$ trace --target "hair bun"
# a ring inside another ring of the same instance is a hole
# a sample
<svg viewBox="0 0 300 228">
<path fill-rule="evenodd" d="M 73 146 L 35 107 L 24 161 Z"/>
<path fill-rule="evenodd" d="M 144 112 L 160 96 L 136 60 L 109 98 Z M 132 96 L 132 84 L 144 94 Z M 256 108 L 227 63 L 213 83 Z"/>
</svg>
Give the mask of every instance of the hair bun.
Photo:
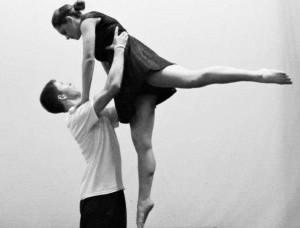
<svg viewBox="0 0 300 228">
<path fill-rule="evenodd" d="M 77 0 L 77 2 L 75 2 L 73 6 L 76 12 L 77 11 L 81 11 L 85 9 L 85 2 L 82 0 Z"/>
</svg>

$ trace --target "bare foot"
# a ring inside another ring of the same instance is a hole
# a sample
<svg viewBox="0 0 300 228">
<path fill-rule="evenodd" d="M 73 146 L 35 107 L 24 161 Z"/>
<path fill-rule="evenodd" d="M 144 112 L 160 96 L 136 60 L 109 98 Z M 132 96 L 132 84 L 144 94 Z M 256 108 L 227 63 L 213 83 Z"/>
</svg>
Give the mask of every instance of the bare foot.
<svg viewBox="0 0 300 228">
<path fill-rule="evenodd" d="M 149 212 L 153 209 L 154 205 L 153 201 L 150 199 L 148 199 L 144 201 L 139 201 L 137 205 L 137 216 L 136 220 L 137 226 L 139 228 L 144 228 L 144 225 L 148 216 Z"/>
<path fill-rule="evenodd" d="M 280 71 L 274 70 L 264 69 L 259 70 L 259 72 L 262 76 L 262 82 L 265 83 L 285 84 L 292 84 L 292 82 L 288 75 L 285 73 Z"/>
</svg>

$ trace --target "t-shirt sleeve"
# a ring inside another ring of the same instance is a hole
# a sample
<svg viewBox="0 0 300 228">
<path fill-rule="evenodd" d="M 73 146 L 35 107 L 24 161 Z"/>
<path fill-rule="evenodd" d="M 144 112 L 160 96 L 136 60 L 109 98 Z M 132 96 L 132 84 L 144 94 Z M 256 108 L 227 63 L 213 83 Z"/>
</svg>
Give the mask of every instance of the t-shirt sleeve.
<svg viewBox="0 0 300 228">
<path fill-rule="evenodd" d="M 119 120 L 117 112 L 115 108 L 116 107 L 109 107 L 111 108 L 107 108 L 103 110 L 101 114 L 106 116 L 110 121 L 114 128 L 117 128 L 119 125 Z"/>
<path fill-rule="evenodd" d="M 71 132 L 74 137 L 78 140 L 82 136 L 90 131 L 93 126 L 97 123 L 98 119 L 98 118 L 93 107 L 93 104 L 90 100 L 82 105 L 73 113 L 69 112 L 67 120 L 67 125 Z"/>
</svg>

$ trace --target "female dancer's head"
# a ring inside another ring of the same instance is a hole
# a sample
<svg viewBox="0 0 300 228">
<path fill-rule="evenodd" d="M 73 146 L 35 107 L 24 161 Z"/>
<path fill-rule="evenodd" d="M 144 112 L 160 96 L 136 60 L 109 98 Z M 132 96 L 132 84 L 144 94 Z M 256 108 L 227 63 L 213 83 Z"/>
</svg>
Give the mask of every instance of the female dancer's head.
<svg viewBox="0 0 300 228">
<path fill-rule="evenodd" d="M 85 2 L 81 0 L 79 0 L 73 5 L 69 5 L 67 4 L 54 11 L 52 19 L 52 24 L 55 29 L 62 35 L 66 37 L 68 39 L 76 39 L 76 40 L 80 39 L 81 35 L 80 26 L 82 14 L 81 11 L 85 9 Z"/>
</svg>

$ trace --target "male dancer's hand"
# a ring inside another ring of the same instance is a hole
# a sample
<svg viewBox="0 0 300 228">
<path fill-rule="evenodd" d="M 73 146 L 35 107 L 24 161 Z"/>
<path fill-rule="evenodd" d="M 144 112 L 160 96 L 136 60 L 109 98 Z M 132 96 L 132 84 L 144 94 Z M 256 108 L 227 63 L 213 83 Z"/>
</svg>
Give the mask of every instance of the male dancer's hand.
<svg viewBox="0 0 300 228">
<path fill-rule="evenodd" d="M 118 36 L 119 31 L 119 27 L 117 26 L 116 25 L 114 36 L 113 43 L 109 46 L 108 46 L 104 49 L 109 50 L 114 50 L 116 48 L 125 48 L 127 44 L 128 38 L 128 33 L 124 31 L 119 35 Z"/>
</svg>

